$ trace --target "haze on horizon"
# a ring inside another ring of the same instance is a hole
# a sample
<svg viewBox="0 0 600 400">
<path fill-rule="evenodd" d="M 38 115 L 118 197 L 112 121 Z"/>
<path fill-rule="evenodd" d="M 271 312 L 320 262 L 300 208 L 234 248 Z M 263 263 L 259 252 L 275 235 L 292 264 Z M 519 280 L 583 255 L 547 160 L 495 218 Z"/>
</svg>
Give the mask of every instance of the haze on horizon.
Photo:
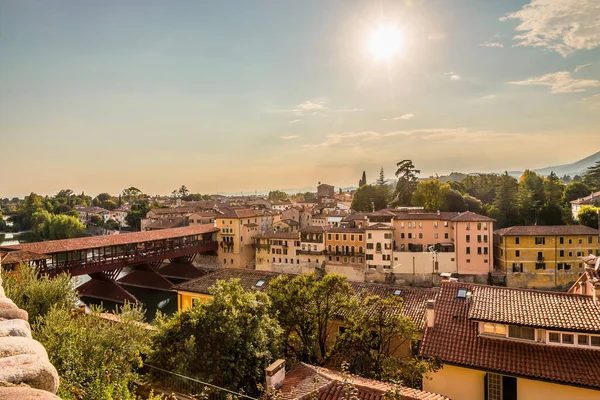
<svg viewBox="0 0 600 400">
<path fill-rule="evenodd" d="M 599 4 L 594 0 L 573 0 L 567 5 L 557 0 L 486 1 L 470 0 L 357 1 L 352 0 L 285 2 L 274 0 L 203 2 L 121 1 L 83 2 L 74 0 L 42 1 L 0 0 L 0 171 L 0 197 L 22 196 L 32 191 L 50 195 L 65 187 L 91 194 L 102 192 L 117 193 L 133 184 L 147 193 L 169 193 L 184 183 L 193 193 L 246 192 L 315 187 L 319 180 L 340 186 L 355 186 L 363 170 L 374 180 L 382 165 L 391 179 L 396 162 L 409 157 L 424 176 L 453 172 L 496 172 L 570 163 L 598 151 L 600 139 L 600 48 Z M 382 31 L 394 42 L 372 43 Z"/>
</svg>

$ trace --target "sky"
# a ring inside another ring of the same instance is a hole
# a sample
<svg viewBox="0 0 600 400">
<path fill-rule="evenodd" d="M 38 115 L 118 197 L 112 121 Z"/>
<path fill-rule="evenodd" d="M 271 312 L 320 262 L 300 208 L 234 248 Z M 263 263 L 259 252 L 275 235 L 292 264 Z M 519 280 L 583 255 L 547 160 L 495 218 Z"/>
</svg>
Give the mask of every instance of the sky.
<svg viewBox="0 0 600 400">
<path fill-rule="evenodd" d="M 94 195 L 100 192 L 116 193 L 132 185 L 149 194 L 168 193 L 184 184 L 194 193 L 230 193 L 313 188 L 321 181 L 343 187 L 356 186 L 364 169 L 372 182 L 382 166 L 390 179 L 399 160 L 411 159 L 424 176 L 461 172 L 499 172 L 574 162 L 600 150 L 600 3 L 596 0 L 412 0 L 376 1 L 334 0 L 162 1 L 0 0 L 0 197 L 20 196 L 33 192 L 52 195 L 64 187 Z M 398 52 L 385 59 L 372 54 L 371 40 L 382 27 L 398 33 Z"/>
</svg>

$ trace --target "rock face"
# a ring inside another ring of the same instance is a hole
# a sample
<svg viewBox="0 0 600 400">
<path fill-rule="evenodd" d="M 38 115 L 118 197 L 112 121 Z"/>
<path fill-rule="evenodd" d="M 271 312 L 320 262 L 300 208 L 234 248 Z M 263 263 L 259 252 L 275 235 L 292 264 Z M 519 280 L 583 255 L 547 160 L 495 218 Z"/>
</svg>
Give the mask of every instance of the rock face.
<svg viewBox="0 0 600 400">
<path fill-rule="evenodd" d="M 32 339 L 27 312 L 17 307 L 10 299 L 6 298 L 2 286 L 2 280 L 0 276 L 0 400 L 16 399 L 23 400 L 35 399 L 42 400 L 51 400 L 60 399 L 55 395 L 59 384 L 59 378 L 56 369 L 50 364 L 46 350 L 40 343 Z"/>
</svg>

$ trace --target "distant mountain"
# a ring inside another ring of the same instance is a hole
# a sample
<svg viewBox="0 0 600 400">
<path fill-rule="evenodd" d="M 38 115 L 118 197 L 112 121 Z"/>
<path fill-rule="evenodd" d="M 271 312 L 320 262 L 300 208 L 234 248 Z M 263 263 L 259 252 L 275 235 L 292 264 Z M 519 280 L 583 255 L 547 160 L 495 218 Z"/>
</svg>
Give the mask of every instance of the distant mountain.
<svg viewBox="0 0 600 400">
<path fill-rule="evenodd" d="M 588 168 L 596 164 L 600 159 L 600 150 L 594 154 L 573 163 L 547 167 L 538 169 L 533 169 L 532 171 L 540 175 L 546 176 L 553 172 L 560 177 L 567 175 L 573 177 L 576 175 L 583 175 Z M 509 171 L 510 175 L 518 178 L 522 175 L 523 171 Z"/>
</svg>

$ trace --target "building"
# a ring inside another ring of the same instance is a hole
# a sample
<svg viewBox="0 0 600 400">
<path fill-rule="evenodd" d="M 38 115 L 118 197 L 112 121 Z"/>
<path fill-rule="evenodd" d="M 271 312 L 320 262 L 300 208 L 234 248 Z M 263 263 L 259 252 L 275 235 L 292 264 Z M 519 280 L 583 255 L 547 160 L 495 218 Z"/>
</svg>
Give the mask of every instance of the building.
<svg viewBox="0 0 600 400">
<path fill-rule="evenodd" d="M 309 273 L 314 271 L 316 267 L 320 267 L 326 259 L 326 247 L 325 245 L 326 233 L 329 229 L 328 227 L 318 226 L 309 226 L 300 230 L 300 242 L 301 248 L 297 251 L 301 264 L 303 267 L 302 273 Z"/>
<path fill-rule="evenodd" d="M 321 198 L 322 197 L 334 197 L 335 193 L 335 187 L 327 184 L 322 184 L 320 183 L 317 187 L 317 197 Z"/>
<path fill-rule="evenodd" d="M 575 282 L 583 271 L 583 261 L 579 258 L 592 254 L 600 255 L 599 231 L 586 226 L 576 225 L 568 226 L 514 226 L 494 231 L 494 242 L 495 264 L 497 269 L 506 274 L 506 284 L 511 287 L 549 288 L 570 285 Z"/>
<path fill-rule="evenodd" d="M 348 398 L 343 384 L 349 377 L 356 391 L 352 396 L 357 399 L 382 400 L 389 398 L 388 392 L 395 392 L 402 400 L 445 400 L 447 397 L 402 386 L 394 386 L 393 384 L 354 376 L 346 377 L 341 373 L 336 371 L 303 363 L 298 363 L 289 372 L 285 373 L 285 360 L 278 360 L 266 369 L 267 381 L 267 386 L 278 389 L 282 400 L 304 400 L 308 399 L 325 400 L 343 400 Z"/>
<path fill-rule="evenodd" d="M 597 305 L 600 303 L 600 257 L 591 255 L 583 258 L 584 266 L 584 271 L 576 282 L 571 287 L 568 292 L 570 293 L 579 294 L 592 297 Z"/>
<path fill-rule="evenodd" d="M 300 246 L 300 232 L 274 231 L 276 232 L 267 232 L 254 236 L 256 253 L 256 262 L 255 266 L 256 270 L 291 273 L 301 273 L 300 259 L 298 253 Z"/>
<path fill-rule="evenodd" d="M 271 227 L 273 219 L 272 215 L 262 210 L 250 209 L 228 208 L 223 208 L 220 215 L 216 216 L 216 226 L 219 230 L 218 238 L 219 248 L 218 255 L 219 261 L 223 267 L 230 268 L 242 268 L 253 267 L 255 255 L 254 243 L 253 236 L 269 231 Z"/>
<path fill-rule="evenodd" d="M 392 271 L 394 261 L 393 254 L 393 246 L 394 242 L 393 233 L 395 228 L 387 224 L 381 223 L 376 223 L 363 228 L 366 236 L 365 255 L 366 264 L 368 270 L 376 270 L 380 272 L 388 271 Z"/>
<path fill-rule="evenodd" d="M 600 308 L 590 297 L 563 293 L 451 282 L 443 282 L 437 299 L 428 303 L 426 328 L 419 352 L 420 357 L 437 357 L 443 364 L 442 368 L 423 381 L 424 390 L 444 395 L 456 400 L 499 400 L 506 399 L 547 400 L 600 399 Z"/>
<path fill-rule="evenodd" d="M 600 206 L 600 191 L 596 192 L 592 192 L 589 196 L 574 200 L 570 202 L 573 216 L 574 220 L 578 220 L 578 216 L 579 212 L 583 206 Z"/>
<path fill-rule="evenodd" d="M 421 210 L 407 209 L 398 210 L 389 209 L 378 212 L 378 217 L 367 216 L 370 222 L 376 218 L 380 219 L 385 218 L 385 213 L 394 213 L 391 223 L 394 228 L 393 272 L 396 276 L 414 283 L 431 282 L 438 277 L 440 273 L 450 273 L 482 283 L 486 283 L 488 274 L 493 271 L 492 240 L 494 219 L 471 212 L 425 212 Z"/>
</svg>

